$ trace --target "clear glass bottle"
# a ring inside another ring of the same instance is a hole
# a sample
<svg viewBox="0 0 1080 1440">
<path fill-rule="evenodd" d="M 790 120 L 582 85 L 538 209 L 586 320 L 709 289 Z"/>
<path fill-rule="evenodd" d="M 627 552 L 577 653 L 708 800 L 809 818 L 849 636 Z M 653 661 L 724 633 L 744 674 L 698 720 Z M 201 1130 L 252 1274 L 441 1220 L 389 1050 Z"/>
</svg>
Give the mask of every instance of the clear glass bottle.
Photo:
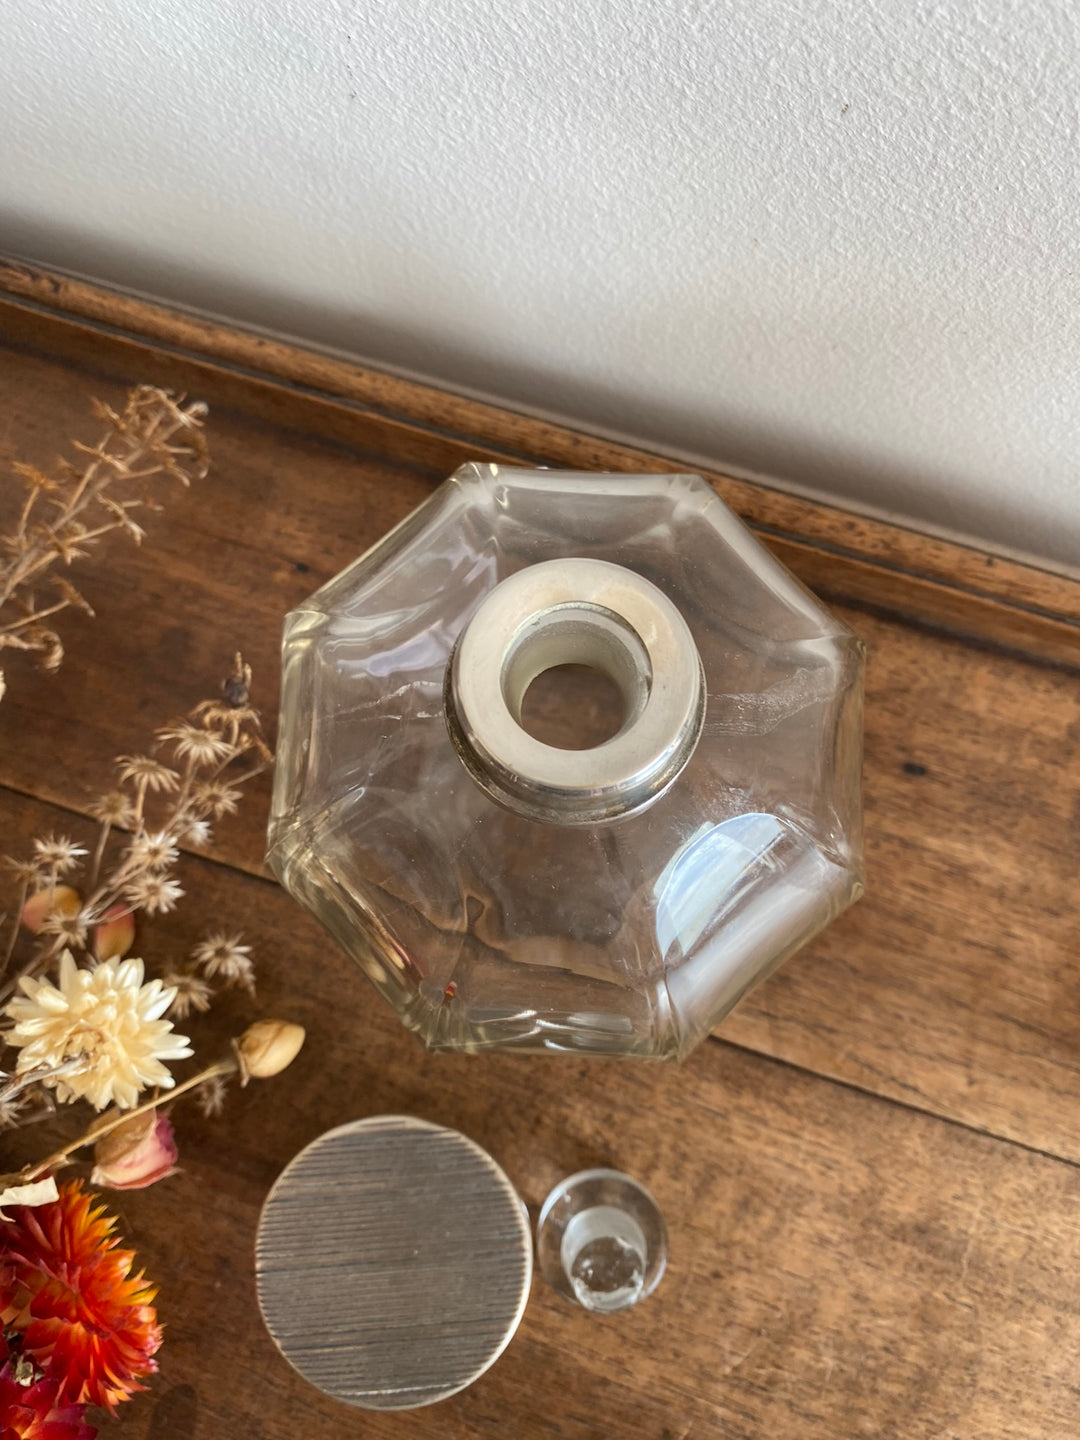
<svg viewBox="0 0 1080 1440">
<path fill-rule="evenodd" d="M 577 474 L 467 464 L 369 552 L 316 593 L 286 620 L 280 737 L 267 860 L 286 888 L 321 919 L 411 1028 L 433 1049 L 559 1051 L 681 1058 L 760 980 L 860 894 L 861 643 L 758 542 L 699 476 Z"/>
</svg>

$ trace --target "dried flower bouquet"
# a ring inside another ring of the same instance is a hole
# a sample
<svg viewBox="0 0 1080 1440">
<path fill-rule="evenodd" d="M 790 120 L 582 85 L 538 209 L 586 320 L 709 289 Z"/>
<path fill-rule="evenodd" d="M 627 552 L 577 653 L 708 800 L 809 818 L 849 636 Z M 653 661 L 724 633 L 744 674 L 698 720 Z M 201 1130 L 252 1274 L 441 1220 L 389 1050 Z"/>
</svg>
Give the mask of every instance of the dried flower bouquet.
<svg viewBox="0 0 1080 1440">
<path fill-rule="evenodd" d="M 181 850 L 208 846 L 215 824 L 236 811 L 249 781 L 273 760 L 250 696 L 251 671 L 238 654 L 219 694 L 158 731 L 147 751 L 118 758 L 115 784 L 89 808 L 100 829 L 85 846 L 57 833 L 34 839 L 29 854 L 1 857 L 15 895 L 0 928 L 0 1129 L 19 1130 L 65 1106 L 88 1108 L 92 1117 L 57 1148 L 0 1177 L 0 1436 L 34 1440 L 92 1440 L 89 1406 L 113 1411 L 154 1372 L 161 1338 L 151 1287 L 80 1179 L 57 1184 L 55 1174 L 92 1146 L 91 1185 L 119 1190 L 141 1189 L 174 1173 L 179 1152 L 165 1103 L 194 1091 L 205 1115 L 221 1109 L 228 1080 L 273 1076 L 293 1061 L 304 1039 L 302 1027 L 272 1018 L 255 1021 L 217 1058 L 176 1084 L 171 1066 L 192 1056 L 192 1044 L 175 1026 L 208 1009 L 222 989 L 256 990 L 253 954 L 240 935 L 216 928 L 195 945 L 184 964 L 156 965 L 130 953 L 148 954 L 141 921 L 172 911 L 184 894 L 176 872 Z M 37 588 L 54 560 L 69 562 L 107 531 L 121 528 L 140 538 L 129 511 L 138 501 L 108 492 L 119 482 L 140 482 L 164 471 L 186 481 L 206 470 L 201 409 L 145 387 L 132 392 L 122 412 L 97 407 L 111 428 L 82 472 L 65 472 L 56 483 L 22 467 L 31 489 L 0 572 L 0 646 L 39 651 L 48 665 L 59 663 L 60 641 L 44 622 L 79 597 L 60 581 L 59 602 L 42 604 Z M 51 506 L 49 519 L 34 519 L 42 495 Z"/>
</svg>

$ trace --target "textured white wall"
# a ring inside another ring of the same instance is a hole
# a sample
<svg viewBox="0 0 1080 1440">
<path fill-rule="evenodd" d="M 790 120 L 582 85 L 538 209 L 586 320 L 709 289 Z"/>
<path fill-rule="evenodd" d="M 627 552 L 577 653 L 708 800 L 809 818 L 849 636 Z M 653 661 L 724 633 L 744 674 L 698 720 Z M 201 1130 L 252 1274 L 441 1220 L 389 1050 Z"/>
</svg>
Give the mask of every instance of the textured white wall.
<svg viewBox="0 0 1080 1440">
<path fill-rule="evenodd" d="M 0 246 L 18 254 L 352 351 L 470 389 L 1075 565 L 1080 559 L 1080 7 L 1072 0 L 284 0 L 4 0 L 0 9 Z"/>
</svg>

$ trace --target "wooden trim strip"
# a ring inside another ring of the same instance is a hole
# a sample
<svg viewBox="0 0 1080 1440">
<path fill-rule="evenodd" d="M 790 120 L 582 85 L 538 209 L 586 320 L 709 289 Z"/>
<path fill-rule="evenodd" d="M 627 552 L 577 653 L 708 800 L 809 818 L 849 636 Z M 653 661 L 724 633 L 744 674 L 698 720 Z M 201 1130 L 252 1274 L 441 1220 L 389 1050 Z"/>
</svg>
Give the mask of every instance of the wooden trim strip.
<svg viewBox="0 0 1080 1440">
<path fill-rule="evenodd" d="M 593 470 L 679 472 L 687 464 L 375 370 L 356 362 L 166 307 L 13 260 L 0 260 L 0 317 L 5 307 L 30 309 L 148 344 L 211 366 L 306 392 L 310 397 L 382 420 L 387 430 L 417 444 L 429 436 L 474 455 L 492 455 L 521 462 Z M 913 618 L 1037 654 L 1054 663 L 1080 664 L 1080 582 L 1059 574 L 707 469 L 702 471 L 722 496 L 815 589 L 908 614 Z"/>
</svg>

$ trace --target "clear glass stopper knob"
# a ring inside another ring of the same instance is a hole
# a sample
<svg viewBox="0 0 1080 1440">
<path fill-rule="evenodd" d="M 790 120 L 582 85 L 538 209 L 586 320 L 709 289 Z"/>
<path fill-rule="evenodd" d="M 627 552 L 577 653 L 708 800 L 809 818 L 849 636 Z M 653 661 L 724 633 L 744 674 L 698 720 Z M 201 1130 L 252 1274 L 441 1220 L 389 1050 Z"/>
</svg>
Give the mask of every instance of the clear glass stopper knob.
<svg viewBox="0 0 1080 1440">
<path fill-rule="evenodd" d="M 565 1298 L 593 1312 L 610 1313 L 630 1307 L 654 1291 L 665 1269 L 667 1257 L 667 1235 L 664 1221 L 651 1195 L 633 1178 L 612 1169 L 594 1169 L 576 1173 L 563 1180 L 548 1196 L 539 1215 L 536 1253 L 541 1272 L 550 1285 Z"/>
</svg>

